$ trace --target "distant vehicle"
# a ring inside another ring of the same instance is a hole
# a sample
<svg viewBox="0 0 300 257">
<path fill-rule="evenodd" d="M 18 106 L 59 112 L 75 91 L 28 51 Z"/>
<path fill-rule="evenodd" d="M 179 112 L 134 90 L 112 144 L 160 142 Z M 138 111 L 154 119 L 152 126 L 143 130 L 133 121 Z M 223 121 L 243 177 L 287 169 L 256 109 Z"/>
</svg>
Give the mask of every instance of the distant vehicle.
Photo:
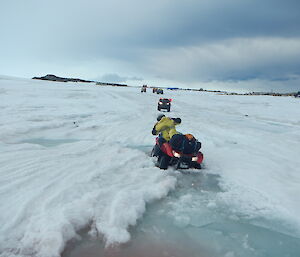
<svg viewBox="0 0 300 257">
<path fill-rule="evenodd" d="M 293 96 L 297 98 L 298 97 L 300 97 L 300 91 L 299 91 Z"/>
<path fill-rule="evenodd" d="M 146 92 L 147 88 L 147 85 L 143 85 L 141 88 L 141 93 Z"/>
<path fill-rule="evenodd" d="M 171 104 L 172 99 L 162 98 L 160 98 L 158 102 L 158 108 L 157 106 L 158 111 L 162 111 L 160 110 L 165 109 L 169 112 L 170 112 Z"/>
<path fill-rule="evenodd" d="M 152 91 L 154 93 L 156 93 L 157 92 L 157 88 L 153 88 Z"/>
<path fill-rule="evenodd" d="M 163 94 L 163 89 L 157 89 L 156 92 L 158 94 Z"/>
</svg>

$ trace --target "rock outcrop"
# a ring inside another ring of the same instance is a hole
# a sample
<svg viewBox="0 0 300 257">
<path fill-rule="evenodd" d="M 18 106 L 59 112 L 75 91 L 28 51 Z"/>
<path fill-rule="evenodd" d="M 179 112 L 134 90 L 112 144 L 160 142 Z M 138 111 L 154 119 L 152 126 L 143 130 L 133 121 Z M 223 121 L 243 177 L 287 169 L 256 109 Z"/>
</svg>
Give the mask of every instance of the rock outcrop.
<svg viewBox="0 0 300 257">
<path fill-rule="evenodd" d="M 50 81 L 67 82 L 80 82 L 91 83 L 96 81 L 85 80 L 77 78 L 64 78 L 56 76 L 52 74 L 47 74 L 46 76 L 40 77 L 33 77 L 32 79 L 48 80 Z"/>
</svg>

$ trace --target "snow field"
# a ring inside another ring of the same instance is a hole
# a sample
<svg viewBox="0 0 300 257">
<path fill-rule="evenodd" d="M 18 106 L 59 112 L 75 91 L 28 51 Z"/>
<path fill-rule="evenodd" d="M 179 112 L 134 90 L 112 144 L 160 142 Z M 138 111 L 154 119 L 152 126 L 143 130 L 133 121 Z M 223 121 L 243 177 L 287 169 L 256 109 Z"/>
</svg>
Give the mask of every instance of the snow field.
<svg viewBox="0 0 300 257">
<path fill-rule="evenodd" d="M 78 237 L 77 231 L 90 225 L 90 235 L 103 235 L 106 245 L 128 242 L 131 236 L 128 229 L 145 215 L 147 204 L 164 198 L 180 185 L 178 174 L 171 169 L 165 173 L 156 168 L 153 161 L 148 155 L 155 141 L 151 131 L 158 113 L 156 109 L 159 96 L 151 93 L 141 94 L 139 88 L 98 87 L 90 84 L 62 83 L 2 78 L 0 82 L 0 107 L 2 111 L 0 119 L 0 220 L 2 225 L 0 229 L 0 256 L 31 256 L 50 257 L 59 256 L 70 239 Z M 170 116 L 181 117 L 182 123 L 177 129 L 183 133 L 191 133 L 202 142 L 204 157 L 204 176 L 216 177 L 218 185 L 214 190 L 215 183 L 208 186 L 208 191 L 184 191 L 166 208 L 178 227 L 195 226 L 208 226 L 214 219 L 209 212 L 197 219 L 204 202 L 211 211 L 221 212 L 235 219 L 261 220 L 275 220 L 262 226 L 300 238 L 300 207 L 298 203 L 300 177 L 299 172 L 300 111 L 298 99 L 263 96 L 226 96 L 208 93 L 177 91 L 165 91 L 164 97 L 173 98 Z"/>
</svg>

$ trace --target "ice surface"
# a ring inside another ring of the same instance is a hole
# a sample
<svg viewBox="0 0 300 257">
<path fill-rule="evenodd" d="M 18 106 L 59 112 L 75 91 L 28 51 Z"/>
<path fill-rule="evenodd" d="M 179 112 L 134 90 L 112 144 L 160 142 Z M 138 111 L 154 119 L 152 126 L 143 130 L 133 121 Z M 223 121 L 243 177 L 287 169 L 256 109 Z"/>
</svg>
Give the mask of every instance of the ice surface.
<svg viewBox="0 0 300 257">
<path fill-rule="evenodd" d="M 10 79 L 3 77 L 0 81 L 0 234 L 0 256 L 30 256 L 49 257 L 60 256 L 69 241 L 81 239 L 86 245 L 90 236 L 101 242 L 102 249 L 120 243 L 132 244 L 142 248 L 146 240 L 154 245 L 163 242 L 171 249 L 177 248 L 183 253 L 189 249 L 187 256 L 296 256 L 300 251 L 300 208 L 298 197 L 300 193 L 300 146 L 300 116 L 299 99 L 287 97 L 253 96 L 226 96 L 204 92 L 165 91 L 166 97 L 173 99 L 171 113 L 172 117 L 181 117 L 182 123 L 177 129 L 184 133 L 191 133 L 202 142 L 205 159 L 204 164 L 205 169 L 200 173 L 179 173 L 171 169 L 164 173 L 156 168 L 153 161 L 148 155 L 154 142 L 151 130 L 157 115 L 156 105 L 159 96 L 151 93 L 143 94 L 136 88 L 101 87 L 89 84 L 52 82 L 20 79 Z M 82 229 L 89 230 L 89 234 L 81 233 Z M 120 253 L 125 256 L 126 249 Z"/>
</svg>

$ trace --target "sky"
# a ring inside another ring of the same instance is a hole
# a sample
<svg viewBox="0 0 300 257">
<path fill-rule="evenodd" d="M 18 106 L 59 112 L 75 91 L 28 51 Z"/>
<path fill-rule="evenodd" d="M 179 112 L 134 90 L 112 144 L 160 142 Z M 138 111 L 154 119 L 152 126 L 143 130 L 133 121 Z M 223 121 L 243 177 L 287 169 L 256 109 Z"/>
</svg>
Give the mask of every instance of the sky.
<svg viewBox="0 0 300 257">
<path fill-rule="evenodd" d="M 77 77 L 105 82 L 126 83 L 130 85 L 174 86 L 195 88 L 255 91 L 300 91 L 300 2 L 296 0 L 226 0 L 222 1 L 212 0 L 155 0 L 151 1 L 131 0 L 126 1 L 116 0 L 0 0 L 0 29 L 1 33 L 0 48 L 0 74 L 27 78 L 49 74 L 67 77 Z"/>
</svg>

